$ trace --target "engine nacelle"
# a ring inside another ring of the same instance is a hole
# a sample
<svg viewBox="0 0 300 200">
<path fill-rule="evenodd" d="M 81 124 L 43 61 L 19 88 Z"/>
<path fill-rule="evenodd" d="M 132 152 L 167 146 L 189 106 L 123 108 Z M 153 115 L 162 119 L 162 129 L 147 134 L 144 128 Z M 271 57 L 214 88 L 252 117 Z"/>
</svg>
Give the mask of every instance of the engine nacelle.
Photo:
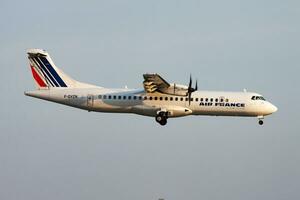
<svg viewBox="0 0 300 200">
<path fill-rule="evenodd" d="M 170 87 L 163 89 L 162 90 L 163 93 L 179 96 L 187 96 L 188 92 L 188 88 L 187 86 L 173 83 L 169 85 L 171 86 Z"/>
<path fill-rule="evenodd" d="M 145 91 L 149 93 L 160 92 L 166 94 L 180 96 L 187 96 L 188 92 L 188 87 L 184 85 L 175 84 L 170 84 L 170 86 L 166 88 L 164 87 L 159 88 L 158 86 L 151 81 L 144 81 L 143 83 Z"/>
</svg>

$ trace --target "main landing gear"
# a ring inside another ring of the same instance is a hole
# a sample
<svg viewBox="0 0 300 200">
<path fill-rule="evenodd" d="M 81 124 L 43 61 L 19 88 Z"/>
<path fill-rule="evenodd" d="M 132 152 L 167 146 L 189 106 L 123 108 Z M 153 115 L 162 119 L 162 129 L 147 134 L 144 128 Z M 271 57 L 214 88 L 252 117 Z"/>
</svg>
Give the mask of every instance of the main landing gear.
<svg viewBox="0 0 300 200">
<path fill-rule="evenodd" d="M 167 124 L 167 117 L 168 119 L 167 114 L 166 112 L 159 112 L 155 118 L 156 122 L 157 122 L 161 125 L 163 126 Z"/>
</svg>

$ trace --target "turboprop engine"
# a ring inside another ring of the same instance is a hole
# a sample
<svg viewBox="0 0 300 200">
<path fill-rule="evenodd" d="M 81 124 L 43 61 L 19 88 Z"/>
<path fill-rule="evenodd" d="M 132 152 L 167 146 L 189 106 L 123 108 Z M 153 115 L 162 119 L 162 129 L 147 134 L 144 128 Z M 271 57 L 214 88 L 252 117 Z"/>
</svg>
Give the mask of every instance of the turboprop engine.
<svg viewBox="0 0 300 200">
<path fill-rule="evenodd" d="M 151 81 L 145 81 L 143 82 L 144 88 L 148 93 L 159 92 L 166 94 L 174 95 L 179 96 L 187 96 L 188 94 L 188 86 L 173 83 L 167 88 L 160 88 L 155 84 Z"/>
</svg>

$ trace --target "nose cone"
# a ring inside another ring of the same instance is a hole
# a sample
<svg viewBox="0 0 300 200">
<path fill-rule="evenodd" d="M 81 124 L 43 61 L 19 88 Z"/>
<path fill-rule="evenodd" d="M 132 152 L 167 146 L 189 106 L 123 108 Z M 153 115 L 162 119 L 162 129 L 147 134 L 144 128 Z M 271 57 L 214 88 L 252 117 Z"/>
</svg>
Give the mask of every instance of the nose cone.
<svg viewBox="0 0 300 200">
<path fill-rule="evenodd" d="M 274 113 L 277 112 L 278 108 L 274 105 L 270 103 L 269 108 L 270 113 Z"/>
</svg>

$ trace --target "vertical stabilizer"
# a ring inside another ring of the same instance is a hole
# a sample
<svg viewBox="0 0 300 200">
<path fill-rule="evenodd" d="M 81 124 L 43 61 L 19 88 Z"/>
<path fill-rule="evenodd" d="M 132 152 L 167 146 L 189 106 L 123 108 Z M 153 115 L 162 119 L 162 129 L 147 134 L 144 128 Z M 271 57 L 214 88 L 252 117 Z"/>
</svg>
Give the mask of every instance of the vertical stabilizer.
<svg viewBox="0 0 300 200">
<path fill-rule="evenodd" d="M 55 65 L 50 56 L 45 50 L 39 49 L 29 49 L 27 52 L 30 65 L 33 77 L 37 85 L 38 89 L 64 88 L 71 87 L 69 88 L 80 87 L 85 87 L 92 86 L 84 83 L 81 83 L 71 78 Z"/>
</svg>

